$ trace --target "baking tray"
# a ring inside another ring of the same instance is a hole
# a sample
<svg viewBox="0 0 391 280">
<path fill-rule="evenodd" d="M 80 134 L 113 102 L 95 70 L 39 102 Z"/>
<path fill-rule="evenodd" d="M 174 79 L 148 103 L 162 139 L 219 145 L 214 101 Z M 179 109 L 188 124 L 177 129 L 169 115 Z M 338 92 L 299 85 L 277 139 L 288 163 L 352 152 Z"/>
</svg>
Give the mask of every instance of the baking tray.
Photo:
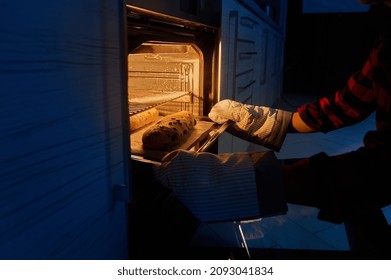
<svg viewBox="0 0 391 280">
<path fill-rule="evenodd" d="M 158 150 L 146 149 L 143 147 L 142 140 L 143 133 L 153 124 L 148 125 L 137 130 L 131 133 L 130 137 L 131 151 L 132 159 L 141 160 L 145 159 L 152 160 L 160 162 L 163 157 L 170 152 L 179 149 L 189 150 L 193 149 L 197 151 L 205 151 L 209 147 L 217 140 L 218 136 L 222 134 L 226 128 L 226 125 L 221 126 L 211 121 L 203 119 L 197 119 L 197 122 L 190 134 L 185 140 L 184 142 L 166 149 L 162 150 Z"/>
<path fill-rule="evenodd" d="M 174 150 L 179 149 L 189 150 L 197 145 L 201 141 L 207 137 L 210 131 L 213 129 L 214 123 L 210 122 L 197 120 L 196 124 L 184 142 L 179 144 L 163 150 L 159 150 L 145 149 L 142 143 L 142 138 L 143 134 L 152 124 L 141 128 L 133 132 L 130 136 L 131 150 L 131 154 L 134 155 L 149 159 L 157 160 L 159 161 L 168 153 Z"/>
</svg>

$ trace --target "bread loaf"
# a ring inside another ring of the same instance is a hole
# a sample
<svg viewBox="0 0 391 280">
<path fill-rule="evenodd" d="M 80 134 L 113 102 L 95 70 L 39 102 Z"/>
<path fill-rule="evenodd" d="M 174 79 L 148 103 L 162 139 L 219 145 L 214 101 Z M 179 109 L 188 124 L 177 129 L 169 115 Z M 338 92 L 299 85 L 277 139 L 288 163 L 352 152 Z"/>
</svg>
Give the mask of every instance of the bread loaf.
<svg viewBox="0 0 391 280">
<path fill-rule="evenodd" d="M 130 116 L 130 130 L 133 131 L 146 125 L 154 122 L 158 119 L 159 113 L 157 109 L 156 108 L 152 108 L 145 111 Z"/>
<path fill-rule="evenodd" d="M 191 132 L 196 124 L 195 116 L 190 112 L 186 111 L 181 111 L 164 117 L 145 131 L 142 138 L 143 146 L 144 148 L 153 149 L 165 149 L 177 145 L 185 140 Z"/>
</svg>

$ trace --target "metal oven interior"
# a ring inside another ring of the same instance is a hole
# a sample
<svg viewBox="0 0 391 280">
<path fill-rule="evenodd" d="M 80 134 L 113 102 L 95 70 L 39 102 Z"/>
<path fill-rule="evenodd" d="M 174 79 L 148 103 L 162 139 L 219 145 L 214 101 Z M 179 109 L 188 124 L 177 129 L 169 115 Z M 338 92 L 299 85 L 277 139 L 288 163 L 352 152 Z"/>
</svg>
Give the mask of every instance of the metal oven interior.
<svg viewBox="0 0 391 280">
<path fill-rule="evenodd" d="M 213 145 L 216 138 L 213 132 L 217 128 L 206 116 L 214 102 L 218 99 L 219 81 L 219 45 L 220 39 L 219 27 L 214 22 L 219 22 L 214 15 L 219 13 L 212 9 L 198 21 L 189 20 L 198 10 L 202 9 L 200 1 L 191 1 L 197 5 L 184 5 L 185 0 L 180 3 L 171 3 L 170 11 L 158 11 L 134 5 L 134 1 L 128 1 L 133 3 L 127 5 L 128 85 L 129 115 L 136 114 L 151 107 L 156 107 L 161 115 L 166 115 L 182 110 L 191 111 L 199 121 L 198 134 L 194 142 L 183 147 L 179 146 L 173 148 L 197 149 L 201 146 L 208 150 Z M 144 150 L 140 142 L 140 135 L 143 133 L 139 131 L 130 136 L 132 158 L 147 158 L 155 160 L 162 157 Z M 180 7 L 177 13 L 181 13 L 181 18 L 169 14 L 175 12 L 171 7 Z M 195 11 L 189 12 L 189 7 L 193 7 Z M 203 123 L 205 128 L 200 128 Z M 205 144 L 210 141 L 210 145 Z M 208 9 L 204 7 L 203 11 Z"/>
</svg>

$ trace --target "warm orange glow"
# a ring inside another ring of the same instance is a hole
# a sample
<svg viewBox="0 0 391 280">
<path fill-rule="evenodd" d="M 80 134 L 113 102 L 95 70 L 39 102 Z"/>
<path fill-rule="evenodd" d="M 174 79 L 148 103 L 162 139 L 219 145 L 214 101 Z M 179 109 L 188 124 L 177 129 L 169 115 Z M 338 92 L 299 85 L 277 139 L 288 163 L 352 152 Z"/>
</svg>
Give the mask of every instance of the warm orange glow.
<svg viewBox="0 0 391 280">
<path fill-rule="evenodd" d="M 222 44 L 220 39 L 218 49 L 218 70 L 217 81 L 217 85 L 220 85 L 221 83 L 221 63 L 222 57 L 221 59 L 221 54 Z M 220 86 L 218 86 L 217 89 L 217 98 L 218 102 L 220 100 L 221 92 Z"/>
</svg>

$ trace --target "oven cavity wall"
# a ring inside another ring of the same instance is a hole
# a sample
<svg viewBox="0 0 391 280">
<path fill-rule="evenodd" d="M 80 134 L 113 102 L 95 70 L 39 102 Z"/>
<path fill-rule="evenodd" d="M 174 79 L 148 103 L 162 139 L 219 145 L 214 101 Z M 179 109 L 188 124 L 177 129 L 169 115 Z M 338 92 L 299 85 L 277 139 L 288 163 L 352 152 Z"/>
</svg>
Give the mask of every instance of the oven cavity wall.
<svg viewBox="0 0 391 280">
<path fill-rule="evenodd" d="M 158 106 L 161 115 L 167 115 L 179 111 L 189 111 L 198 116 L 203 116 L 203 92 L 202 81 L 203 58 L 202 53 L 196 46 L 187 43 L 171 42 L 145 42 L 128 55 L 128 96 L 130 107 L 134 104 L 163 104 Z M 173 101 L 165 102 L 169 100 Z"/>
</svg>

